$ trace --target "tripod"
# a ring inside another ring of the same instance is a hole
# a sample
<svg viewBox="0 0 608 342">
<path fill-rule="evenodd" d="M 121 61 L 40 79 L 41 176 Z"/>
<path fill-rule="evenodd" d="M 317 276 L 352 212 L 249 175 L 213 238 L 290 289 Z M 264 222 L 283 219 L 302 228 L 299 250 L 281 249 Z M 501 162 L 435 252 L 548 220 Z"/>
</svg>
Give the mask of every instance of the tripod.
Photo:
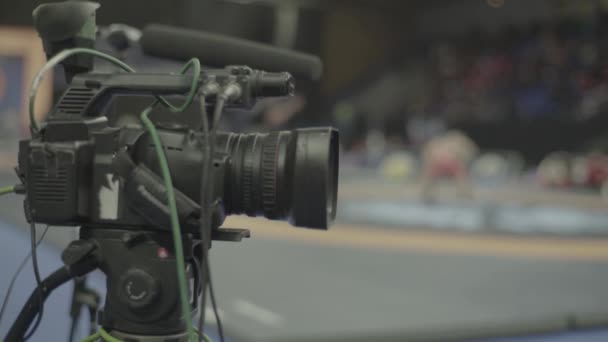
<svg viewBox="0 0 608 342">
<path fill-rule="evenodd" d="M 100 303 L 100 295 L 94 290 L 86 286 L 86 276 L 81 277 L 74 278 L 74 287 L 72 297 L 72 302 L 70 310 L 70 316 L 72 320 L 69 332 L 68 342 L 72 342 L 74 341 L 80 315 L 83 305 L 88 309 L 90 322 L 90 328 L 89 330 L 90 334 L 95 334 L 97 330 L 97 312 L 99 311 Z"/>
<path fill-rule="evenodd" d="M 187 329 L 182 314 L 173 249 L 172 236 L 168 231 L 110 229 L 103 227 L 81 227 L 80 239 L 72 242 L 62 253 L 62 259 L 65 265 L 43 280 L 41 289 L 35 288 L 5 338 L 5 342 L 22 341 L 23 337 L 39 310 L 40 294 L 44 301 L 53 290 L 72 279 L 82 276 L 98 268 L 104 272 L 107 279 L 106 286 L 107 292 L 105 306 L 99 318 L 100 325 L 113 336 L 121 341 L 154 342 L 169 341 L 188 342 Z M 201 288 L 200 279 L 194 259 L 200 251 L 200 242 L 189 235 L 184 235 L 183 240 L 190 295 L 192 309 L 196 311 L 197 298 Z"/>
</svg>

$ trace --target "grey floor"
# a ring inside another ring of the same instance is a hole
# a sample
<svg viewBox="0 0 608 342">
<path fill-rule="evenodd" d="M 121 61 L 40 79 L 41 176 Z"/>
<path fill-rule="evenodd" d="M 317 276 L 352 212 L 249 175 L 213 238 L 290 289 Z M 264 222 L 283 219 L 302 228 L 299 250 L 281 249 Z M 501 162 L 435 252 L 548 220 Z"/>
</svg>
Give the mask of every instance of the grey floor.
<svg viewBox="0 0 608 342">
<path fill-rule="evenodd" d="M 253 238 L 241 243 L 216 242 L 211 252 L 214 281 L 227 334 L 237 341 L 436 341 L 471 339 L 498 336 L 564 331 L 576 328 L 591 328 L 608 324 L 608 262 L 556 261 L 509 257 L 471 256 L 389 249 L 375 249 L 321 244 L 256 234 L 253 229 Z M 18 227 L 24 227 L 20 203 L 16 196 L 0 197 L 0 219 Z M 49 239 L 56 246 L 64 245 L 74 233 L 69 229 L 55 228 Z M 2 271 L 5 275 L 15 268 L 5 261 Z"/>
<path fill-rule="evenodd" d="M 390 252 L 320 247 L 294 242 L 253 239 L 239 245 L 217 244 L 213 252 L 213 271 L 229 329 L 239 336 L 247 336 L 255 340 L 281 340 L 298 337 L 305 341 L 317 336 L 320 342 L 332 338 L 339 340 L 381 340 L 380 336 L 418 337 L 422 340 L 445 340 L 449 338 L 473 337 L 565 329 L 569 324 L 602 322 L 607 324 L 608 304 L 608 264 L 551 262 L 477 257 L 434 255 L 406 252 Z M 269 319 L 256 319 L 256 311 L 273 313 Z M 250 303 L 251 308 L 243 307 L 243 302 Z"/>
</svg>

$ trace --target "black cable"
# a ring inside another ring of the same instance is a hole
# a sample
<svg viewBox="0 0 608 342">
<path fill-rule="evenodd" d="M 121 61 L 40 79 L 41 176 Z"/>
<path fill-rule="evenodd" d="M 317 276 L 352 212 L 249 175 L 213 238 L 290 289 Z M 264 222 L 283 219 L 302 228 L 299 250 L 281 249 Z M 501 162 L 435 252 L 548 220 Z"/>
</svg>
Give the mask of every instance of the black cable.
<svg viewBox="0 0 608 342">
<path fill-rule="evenodd" d="M 197 286 L 195 290 L 197 294 L 202 290 L 201 283 L 201 270 L 200 261 L 195 257 L 193 258 L 192 259 L 194 264 L 194 268 L 196 271 L 196 276 L 199 281 L 198 280 Z"/>
<path fill-rule="evenodd" d="M 39 309 L 38 303 L 40 298 L 40 293 L 42 293 L 43 301 L 56 289 L 70 280 L 88 273 L 96 269 L 99 265 L 99 261 L 97 257 L 86 257 L 69 265 L 65 265 L 61 267 L 44 279 L 42 283 L 42 287 L 38 287 L 32 291 L 26 302 L 21 309 L 14 322 L 3 340 L 7 342 L 18 341 L 24 341 L 23 336 L 30 326 Z M 91 252 L 92 246 L 89 250 Z"/>
<path fill-rule="evenodd" d="M 207 172 L 203 172 L 201 184 L 201 208 L 203 212 L 201 216 L 202 262 L 201 265 L 202 285 L 199 324 L 198 328 L 201 333 L 199 337 L 200 342 L 204 333 L 204 327 L 206 303 L 206 290 L 208 284 L 213 309 L 217 324 L 220 341 L 224 341 L 223 329 L 220 316 L 218 312 L 216 299 L 211 282 L 208 252 L 210 238 L 209 234 L 211 229 L 212 219 L 212 193 L 209 189 L 208 185 L 213 184 L 213 177 L 214 171 L 213 158 L 215 151 L 215 141 L 217 128 L 227 97 L 221 93 L 217 98 L 213 116 L 213 124 L 210 131 L 206 108 L 206 104 L 204 96 L 201 97 L 201 108 L 202 122 L 205 139 L 206 150 L 208 151 L 206 159 L 205 168 Z M 205 230 L 205 226 L 210 228 Z"/>
<path fill-rule="evenodd" d="M 207 277 L 207 282 L 209 287 L 210 297 L 218 329 L 218 333 L 220 338 L 220 342 L 224 342 L 223 328 L 222 327 L 221 319 L 218 312 L 215 295 L 213 290 L 213 286 L 211 280 L 211 272 L 209 260 L 208 255 L 204 261 L 205 265 L 205 269 Z M 213 156 L 215 149 L 216 134 L 222 112 L 227 98 L 224 94 L 220 94 L 217 99 L 216 106 L 214 111 L 213 120 L 213 125 L 211 128 L 210 138 L 212 142 L 211 145 L 211 156 Z M 213 171 L 210 176 L 210 184 L 213 184 Z M 211 201 L 211 193 L 209 190 L 209 202 Z M 209 208 L 211 209 L 211 203 L 209 203 Z M 208 220 L 211 221 L 211 216 Z"/>
<path fill-rule="evenodd" d="M 201 263 L 197 262 L 197 266 L 199 267 L 199 271 L 201 286 L 198 329 L 199 333 L 198 342 L 202 341 L 204 334 L 205 308 L 206 306 L 206 284 L 207 278 L 204 266 L 204 261 L 208 257 L 207 230 L 210 214 L 208 213 L 209 209 L 207 198 L 209 175 L 210 171 L 211 151 L 211 143 L 209 135 L 209 122 L 206 107 L 206 100 L 204 95 L 200 96 L 201 116 L 201 122 L 203 130 L 204 138 L 205 157 L 201 174 L 200 205 L 201 209 L 200 226 L 201 250 Z"/>
<path fill-rule="evenodd" d="M 34 335 L 38 328 L 42 320 L 43 313 L 41 308 L 40 313 L 36 316 L 36 320 L 34 324 L 30 330 L 24 337 L 24 341 L 26 341 Z M 43 306 L 39 304 L 40 307 L 43 308 Z"/>
<path fill-rule="evenodd" d="M 75 337 L 75 334 L 77 329 L 78 323 L 78 319 L 72 319 L 70 325 L 70 329 L 69 333 L 68 342 L 73 342 Z"/>
<path fill-rule="evenodd" d="M 94 308 L 90 307 L 89 310 L 89 320 L 90 318 L 89 326 L 90 324 L 89 331 L 90 335 L 92 335 L 96 333 L 98 329 L 97 324 L 97 317 L 99 308 Z"/>
<path fill-rule="evenodd" d="M 37 255 L 36 232 L 36 227 L 35 225 L 33 211 L 31 210 L 31 206 L 28 206 L 30 218 L 31 248 L 32 263 L 36 282 L 39 295 L 39 311 L 35 322 L 32 328 L 29 333 L 24 336 L 24 341 L 26 341 L 34 335 L 36 331 L 39 326 L 43 316 L 44 310 L 44 303 L 43 290 L 44 292 L 42 281 L 40 274 Z"/>
<path fill-rule="evenodd" d="M 217 325 L 220 342 L 224 342 L 224 337 L 223 328 L 219 314 L 213 287 L 211 276 L 211 271 L 208 257 L 206 260 L 206 265 L 208 280 L 209 292 L 213 310 L 216 318 L 216 323 Z"/>
<path fill-rule="evenodd" d="M 19 265 L 19 266 L 15 272 L 12 277 L 8 288 L 3 300 L 2 305 L 0 309 L 0 322 L 1 322 L 12 291 L 16 281 L 19 275 L 22 271 L 26 265 L 32 255 L 30 251 L 23 259 Z M 39 246 L 44 239 L 50 227 L 51 226 L 47 226 L 38 240 L 35 246 Z"/>
</svg>

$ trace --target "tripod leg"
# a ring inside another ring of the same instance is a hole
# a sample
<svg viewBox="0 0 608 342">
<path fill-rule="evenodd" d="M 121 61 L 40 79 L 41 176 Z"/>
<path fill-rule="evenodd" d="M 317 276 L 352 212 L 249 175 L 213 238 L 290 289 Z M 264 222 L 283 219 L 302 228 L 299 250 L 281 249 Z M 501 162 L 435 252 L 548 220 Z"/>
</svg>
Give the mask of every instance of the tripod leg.
<svg viewBox="0 0 608 342">
<path fill-rule="evenodd" d="M 74 286 L 72 296 L 72 301 L 70 311 L 70 315 L 71 321 L 68 342 L 74 342 L 76 332 L 78 325 L 78 319 L 80 316 L 82 305 L 82 303 L 78 300 L 78 296 L 82 291 L 85 285 L 85 277 L 78 277 L 74 279 Z"/>
<path fill-rule="evenodd" d="M 74 278 L 88 273 L 97 268 L 98 262 L 95 257 L 89 257 L 90 250 L 88 251 L 84 248 L 83 244 L 73 243 L 64 251 L 63 258 L 67 265 L 60 268 L 42 281 L 41 288 L 37 288 L 33 291 L 11 327 L 4 340 L 6 342 L 15 342 L 22 341 L 25 334 L 34 318 L 38 313 L 40 308 L 39 301 L 41 295 L 44 302 L 52 291 Z"/>
<path fill-rule="evenodd" d="M 90 323 L 90 334 L 94 334 L 97 330 L 96 322 L 97 312 L 100 306 L 100 295 L 94 290 L 86 286 L 86 276 L 81 277 L 76 277 L 74 280 L 74 284 L 70 314 L 71 322 L 70 329 L 69 342 L 73 342 L 74 340 L 78 324 L 78 321 L 81 316 L 83 306 L 88 308 Z"/>
</svg>

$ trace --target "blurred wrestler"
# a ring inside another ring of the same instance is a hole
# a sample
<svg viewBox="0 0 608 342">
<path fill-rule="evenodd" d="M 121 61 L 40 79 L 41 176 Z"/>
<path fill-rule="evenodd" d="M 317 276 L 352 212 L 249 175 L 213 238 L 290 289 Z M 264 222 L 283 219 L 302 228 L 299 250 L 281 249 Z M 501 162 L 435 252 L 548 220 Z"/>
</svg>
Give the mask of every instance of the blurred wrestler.
<svg viewBox="0 0 608 342">
<path fill-rule="evenodd" d="M 459 194 L 468 198 L 472 198 L 473 194 L 473 190 L 470 175 L 470 165 L 476 154 L 477 154 L 478 148 L 472 140 L 462 133 L 457 131 L 448 131 L 431 139 L 424 147 L 422 155 L 422 196 L 425 201 L 432 201 L 434 198 L 434 191 L 436 183 L 442 180 L 447 179 L 456 181 Z"/>
</svg>

